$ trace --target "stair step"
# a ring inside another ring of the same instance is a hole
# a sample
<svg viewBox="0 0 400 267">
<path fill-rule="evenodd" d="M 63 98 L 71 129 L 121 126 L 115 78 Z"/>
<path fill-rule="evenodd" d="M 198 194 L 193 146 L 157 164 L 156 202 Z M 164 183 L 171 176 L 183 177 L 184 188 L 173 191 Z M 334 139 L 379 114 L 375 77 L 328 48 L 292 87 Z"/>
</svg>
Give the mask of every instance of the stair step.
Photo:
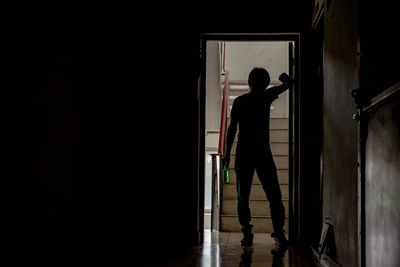
<svg viewBox="0 0 400 267">
<path fill-rule="evenodd" d="M 270 217 L 268 216 L 253 216 L 251 222 L 252 225 L 253 223 L 253 232 L 256 233 L 271 233 L 273 232 L 272 221 Z M 238 220 L 237 216 L 222 215 L 221 218 L 221 230 L 219 231 L 234 232 L 241 232 L 241 227 Z M 288 229 L 288 218 L 285 219 L 284 229 L 287 233 Z"/>
<path fill-rule="evenodd" d="M 265 199 L 266 201 L 266 195 L 263 189 L 261 184 L 254 184 L 251 189 L 250 198 L 257 199 Z M 236 196 L 236 184 L 232 184 L 230 183 L 228 184 L 224 184 L 223 187 L 223 197 L 226 198 L 235 198 Z M 281 184 L 280 187 L 283 199 L 287 199 L 289 196 L 289 188 L 288 184 Z"/>
<path fill-rule="evenodd" d="M 266 199 L 264 200 L 261 199 L 259 200 L 250 199 L 249 204 L 252 216 L 270 216 L 270 212 L 269 203 Z M 237 203 L 236 199 L 232 198 L 226 199 L 224 198 L 222 201 L 222 215 L 233 215 L 237 216 Z M 288 216 L 289 212 L 289 203 L 288 199 L 283 199 L 282 201 L 285 208 L 285 216 Z"/>
<path fill-rule="evenodd" d="M 281 156 L 288 155 L 289 153 L 289 147 L 287 140 L 288 141 L 286 138 L 286 142 L 273 141 L 272 140 L 270 144 L 272 155 Z M 233 156 L 236 154 L 237 142 L 236 140 L 233 145 L 231 149 L 231 155 Z M 276 138 L 273 139 L 278 140 L 278 138 L 274 139 Z M 279 139 L 283 139 L 281 138 L 279 138 Z M 286 131 L 285 129 L 284 131 Z"/>
<path fill-rule="evenodd" d="M 289 130 L 287 129 L 274 129 L 270 130 L 270 141 L 271 145 L 275 142 L 279 142 L 288 143 L 289 139 Z"/>
<path fill-rule="evenodd" d="M 288 170 L 277 170 L 279 184 L 289 184 L 289 179 Z M 236 184 L 236 176 L 235 171 L 234 169 L 230 169 L 230 183 L 228 184 Z M 255 171 L 253 179 L 253 185 L 259 185 L 260 183 L 257 173 Z"/>
<path fill-rule="evenodd" d="M 233 98 L 233 99 L 237 97 L 247 93 L 249 92 L 249 88 L 247 86 L 247 90 L 246 88 L 234 90 L 231 90 L 229 93 L 229 98 Z"/>
<path fill-rule="evenodd" d="M 283 155 L 273 155 L 273 158 L 277 169 L 279 170 L 284 169 L 282 170 L 287 170 L 289 165 L 289 159 L 287 155 L 281 156 Z M 229 166 L 230 169 L 234 169 L 235 161 L 234 155 L 231 155 L 231 158 Z"/>
<path fill-rule="evenodd" d="M 227 101 L 228 105 L 228 106 L 230 109 L 231 110 L 233 103 L 236 97 L 237 96 L 229 96 L 228 99 L 228 103 Z M 230 114 L 229 112 L 228 114 Z"/>
<path fill-rule="evenodd" d="M 285 118 L 270 118 L 270 130 L 282 130 L 289 129 L 289 119 Z"/>
<path fill-rule="evenodd" d="M 289 129 L 289 119 L 287 118 L 270 118 L 270 130 L 285 130 Z M 228 126 L 230 123 L 230 119 L 231 121 L 230 115 L 230 111 L 228 114 L 227 120 Z"/>
<path fill-rule="evenodd" d="M 229 88 L 230 90 L 230 92 L 232 92 L 244 90 L 248 91 L 249 89 L 249 87 L 247 83 L 236 83 L 230 82 Z"/>
</svg>

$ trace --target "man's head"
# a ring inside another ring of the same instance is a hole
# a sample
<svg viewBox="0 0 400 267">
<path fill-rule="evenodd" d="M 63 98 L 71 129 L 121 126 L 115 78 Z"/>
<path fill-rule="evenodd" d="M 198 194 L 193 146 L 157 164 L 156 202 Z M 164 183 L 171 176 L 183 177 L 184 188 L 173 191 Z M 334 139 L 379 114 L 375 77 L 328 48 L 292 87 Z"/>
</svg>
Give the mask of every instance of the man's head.
<svg viewBox="0 0 400 267">
<path fill-rule="evenodd" d="M 270 83 L 270 78 L 269 74 L 267 70 L 263 68 L 253 68 L 250 73 L 248 79 L 248 84 L 252 92 L 257 93 L 259 93 L 264 92 L 267 87 Z"/>
</svg>

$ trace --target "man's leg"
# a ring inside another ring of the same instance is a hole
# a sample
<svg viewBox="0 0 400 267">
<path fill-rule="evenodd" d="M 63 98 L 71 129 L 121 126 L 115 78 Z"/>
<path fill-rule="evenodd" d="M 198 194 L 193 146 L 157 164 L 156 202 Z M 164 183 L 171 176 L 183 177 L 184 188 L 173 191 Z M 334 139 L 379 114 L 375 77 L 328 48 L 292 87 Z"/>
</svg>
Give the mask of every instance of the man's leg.
<svg viewBox="0 0 400 267">
<path fill-rule="evenodd" d="M 239 221 L 242 227 L 241 229 L 244 235 L 244 239 L 241 241 L 243 245 L 251 245 L 253 236 L 252 231 L 253 225 L 250 224 L 251 218 L 251 212 L 249 206 L 249 199 L 254 172 L 254 168 L 245 165 L 241 166 L 239 164 L 235 164 L 236 182 L 237 204 L 237 209 Z"/>
<path fill-rule="evenodd" d="M 272 158 L 265 161 L 264 160 L 264 164 L 260 164 L 256 169 L 258 176 L 265 192 L 268 200 L 270 204 L 270 210 L 271 216 L 274 232 L 272 236 L 275 237 L 275 236 L 284 238 L 284 231 L 285 209 L 282 200 L 282 196 L 278 180 L 276 167 L 274 162 Z"/>
</svg>

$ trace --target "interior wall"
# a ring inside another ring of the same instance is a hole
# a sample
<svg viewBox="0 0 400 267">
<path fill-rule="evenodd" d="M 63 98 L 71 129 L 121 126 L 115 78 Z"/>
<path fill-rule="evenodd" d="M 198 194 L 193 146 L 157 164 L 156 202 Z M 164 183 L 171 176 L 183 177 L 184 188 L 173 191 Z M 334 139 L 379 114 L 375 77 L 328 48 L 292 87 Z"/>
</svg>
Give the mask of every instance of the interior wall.
<svg viewBox="0 0 400 267">
<path fill-rule="evenodd" d="M 219 41 L 208 41 L 206 51 L 206 91 L 206 131 L 211 130 L 219 130 L 220 124 L 222 94 L 220 77 L 221 73 L 220 66 L 220 48 Z M 216 146 L 212 142 L 210 145 Z M 208 142 L 206 141 L 206 147 Z M 216 135 L 219 136 L 219 134 Z"/>
<path fill-rule="evenodd" d="M 55 251 L 68 246 L 71 237 L 79 228 L 76 223 L 80 209 L 85 205 L 84 200 L 78 206 L 79 192 L 79 187 L 84 185 L 84 181 L 76 178 L 80 168 L 76 160 L 77 155 L 83 150 L 78 149 L 78 138 L 77 99 L 80 86 L 84 86 L 80 71 L 84 61 L 81 57 L 80 66 L 77 61 L 79 51 L 74 45 L 74 41 L 65 32 L 57 31 L 50 34 L 43 28 L 26 27 L 17 31 L 17 35 L 12 38 L 14 47 L 12 55 L 14 66 L 10 67 L 15 73 L 12 91 L 17 92 L 17 100 L 8 116 L 13 123 L 12 156 L 10 154 L 12 173 L 8 179 L 14 183 L 8 189 L 11 193 L 6 205 L 12 212 L 8 217 L 13 224 L 7 231 L 11 237 L 9 247 L 20 255 L 25 253 L 34 254 L 39 257 L 47 253 L 51 254 Z M 81 227 L 86 220 L 82 219 Z"/>
<path fill-rule="evenodd" d="M 323 119 L 323 217 L 334 226 L 334 237 L 336 245 L 336 252 L 331 256 L 344 266 L 358 266 L 358 231 L 357 224 L 358 220 L 357 211 L 357 122 L 351 118 L 356 109 L 354 102 L 351 96 L 351 91 L 359 86 L 358 30 L 357 25 L 357 1 L 338 0 L 330 2 L 330 6 L 325 6 L 324 22 L 325 26 L 324 37 L 324 78 Z"/>
<path fill-rule="evenodd" d="M 271 83 L 280 83 L 279 78 L 280 74 L 289 72 L 289 43 L 280 41 L 256 41 L 250 42 L 242 41 L 234 42 L 226 42 L 225 57 L 226 70 L 230 72 L 230 76 L 229 80 L 235 82 L 240 82 L 247 85 L 248 76 L 251 70 L 255 67 L 263 67 L 269 72 Z M 289 116 L 288 108 L 289 104 L 289 91 L 286 91 L 280 95 L 279 98 L 272 103 L 270 117 L 273 118 L 288 118 Z"/>
<path fill-rule="evenodd" d="M 400 196 L 397 191 L 400 186 L 399 174 L 400 170 L 399 164 L 400 158 L 400 144 L 399 140 L 400 130 L 400 122 L 399 118 L 400 110 L 400 94 L 397 92 L 397 96 L 393 96 L 385 103 L 368 113 L 368 131 L 366 140 L 365 171 L 365 237 L 366 249 L 365 253 L 366 261 L 366 266 L 394 266 L 398 265 L 400 258 L 399 252 L 400 248 L 400 234 L 398 227 L 400 220 L 400 208 L 399 204 Z"/>
<path fill-rule="evenodd" d="M 268 70 L 271 80 L 277 82 L 280 74 L 288 71 L 288 42 L 268 41 L 270 42 L 247 42 L 244 41 L 240 42 L 226 42 L 226 70 L 230 70 L 230 80 L 247 82 L 250 71 L 255 67 L 262 67 Z"/>
<path fill-rule="evenodd" d="M 400 239 L 398 228 L 400 217 L 398 188 L 399 188 L 399 120 L 399 95 L 389 98 L 384 104 L 376 106 L 366 113 L 365 121 L 366 125 L 365 164 L 365 219 L 365 266 L 397 266 L 399 261 L 399 243 Z M 365 106 L 369 105 L 369 100 L 390 87 L 397 88 L 400 80 L 400 69 L 398 65 L 400 58 L 400 51 L 398 47 L 398 12 L 395 1 L 390 1 L 383 5 L 378 5 L 371 1 L 360 1 L 360 38 L 361 60 L 361 80 L 360 91 Z"/>
<path fill-rule="evenodd" d="M 135 262 L 148 261 L 152 246 L 165 248 L 158 252 L 159 259 L 164 258 L 197 243 L 198 234 L 197 215 L 198 195 L 197 166 L 198 139 L 197 132 L 197 80 L 200 68 L 199 63 L 198 34 L 186 35 L 187 46 L 178 46 L 174 43 L 165 44 L 162 51 L 155 40 L 144 43 L 142 47 L 134 46 L 125 38 L 127 29 L 100 27 L 88 27 L 84 25 L 67 29 L 48 24 L 29 27 L 17 32 L 14 61 L 18 71 L 14 84 L 18 87 L 15 91 L 21 93 L 13 116 L 17 141 L 13 150 L 15 154 L 12 180 L 16 185 L 9 189 L 14 192 L 8 203 L 12 207 L 15 224 L 8 230 L 13 239 L 9 246 L 20 255 L 26 253 L 56 263 L 78 259 L 100 262 L 125 260 Z M 135 49 L 144 53 L 146 57 L 138 57 Z"/>
<path fill-rule="evenodd" d="M 390 1 L 383 5 L 379 5 L 372 1 L 360 1 L 359 6 L 360 14 L 359 21 L 361 60 L 361 89 L 366 98 L 371 98 L 399 81 L 400 73 L 400 68 L 397 66 L 400 59 L 400 50 L 397 43 L 399 38 L 398 29 L 398 15 L 395 1 Z"/>
</svg>

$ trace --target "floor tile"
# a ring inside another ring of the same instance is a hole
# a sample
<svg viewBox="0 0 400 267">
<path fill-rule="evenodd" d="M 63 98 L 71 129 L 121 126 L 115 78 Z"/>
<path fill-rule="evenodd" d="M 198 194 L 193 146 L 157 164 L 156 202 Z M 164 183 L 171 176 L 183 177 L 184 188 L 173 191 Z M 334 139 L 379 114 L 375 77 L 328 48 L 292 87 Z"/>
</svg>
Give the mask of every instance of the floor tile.
<svg viewBox="0 0 400 267">
<path fill-rule="evenodd" d="M 242 233 L 232 232 L 219 232 L 207 230 L 204 233 L 204 240 L 203 244 L 192 248 L 184 257 L 160 266 L 198 266 L 200 267 L 251 266 L 255 267 L 260 266 L 272 266 L 311 267 L 316 266 L 310 262 L 300 251 L 292 246 L 281 255 L 272 255 L 271 250 L 274 246 L 274 241 L 270 234 L 262 233 L 255 233 L 252 247 L 241 247 L 240 242 L 242 238 Z"/>
</svg>

